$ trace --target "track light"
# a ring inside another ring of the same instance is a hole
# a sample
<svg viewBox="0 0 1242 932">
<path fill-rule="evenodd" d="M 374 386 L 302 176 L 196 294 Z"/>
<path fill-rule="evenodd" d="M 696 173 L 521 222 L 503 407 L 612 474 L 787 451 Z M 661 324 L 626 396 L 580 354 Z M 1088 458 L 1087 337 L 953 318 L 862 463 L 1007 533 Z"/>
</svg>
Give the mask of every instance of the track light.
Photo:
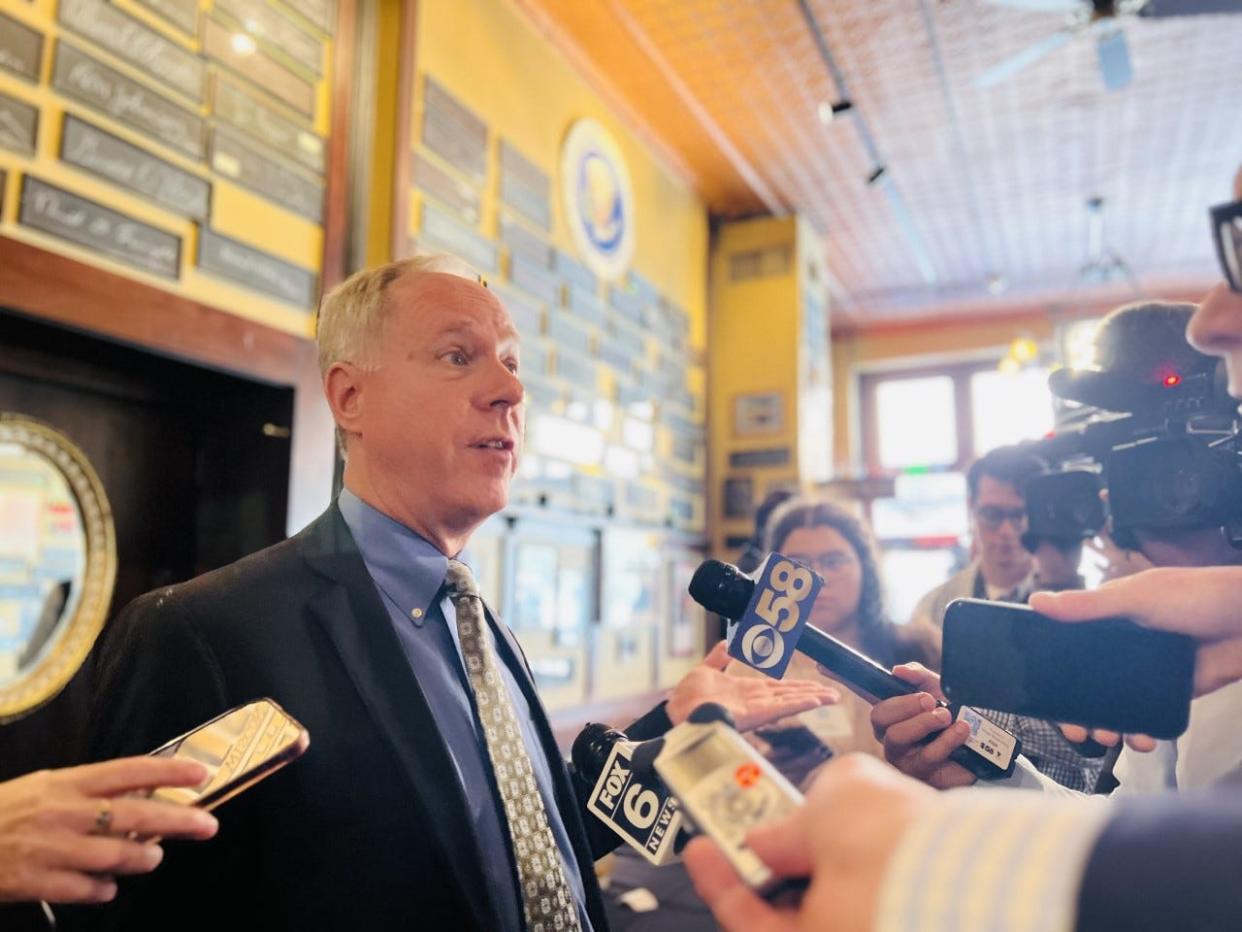
<svg viewBox="0 0 1242 932">
<path fill-rule="evenodd" d="M 825 100 L 820 102 L 818 106 L 817 111 L 820 120 L 824 125 L 828 125 L 832 123 L 836 116 L 853 110 L 853 103 L 846 98 L 837 102 L 832 102 Z"/>
<path fill-rule="evenodd" d="M 873 186 L 883 177 L 886 172 L 886 166 L 882 165 L 878 165 L 867 177 L 866 182 L 868 186 Z"/>
</svg>

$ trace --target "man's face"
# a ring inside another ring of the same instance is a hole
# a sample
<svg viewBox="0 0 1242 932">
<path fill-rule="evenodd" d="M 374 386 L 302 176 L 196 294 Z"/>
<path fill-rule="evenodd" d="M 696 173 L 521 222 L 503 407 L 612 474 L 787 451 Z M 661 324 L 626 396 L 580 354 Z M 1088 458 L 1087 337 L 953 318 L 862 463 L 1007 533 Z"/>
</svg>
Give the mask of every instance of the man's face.
<svg viewBox="0 0 1242 932">
<path fill-rule="evenodd" d="M 1226 363 L 1229 375 L 1229 391 L 1233 397 L 1242 401 L 1242 294 L 1233 291 L 1224 283 L 1220 283 L 1206 298 L 1198 308 L 1189 326 L 1187 334 L 1192 344 L 1202 352 L 1222 357 Z M 1242 170 L 1234 181 L 1233 197 L 1237 200 L 1242 200 Z"/>
<path fill-rule="evenodd" d="M 360 420 L 349 451 L 362 453 L 383 511 L 404 524 L 433 532 L 469 530 L 507 504 L 510 480 L 515 473 L 523 434 L 524 396 L 518 377 L 518 337 L 509 316 L 494 294 L 474 281 L 438 272 L 392 283 L 385 297 L 391 304 L 375 368 L 359 373 Z"/>
<path fill-rule="evenodd" d="M 985 580 L 992 585 L 1015 585 L 1030 571 L 1031 557 L 1021 544 L 1021 536 L 1026 528 L 1026 516 L 1025 501 L 1014 485 L 985 474 L 981 478 L 971 512 L 971 522 Z"/>
</svg>

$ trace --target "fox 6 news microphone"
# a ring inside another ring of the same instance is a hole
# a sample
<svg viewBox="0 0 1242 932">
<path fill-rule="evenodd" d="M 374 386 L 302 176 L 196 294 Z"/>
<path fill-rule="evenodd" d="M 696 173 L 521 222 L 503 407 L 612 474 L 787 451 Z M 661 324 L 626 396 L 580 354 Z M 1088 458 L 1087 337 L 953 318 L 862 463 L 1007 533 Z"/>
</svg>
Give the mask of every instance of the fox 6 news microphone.
<svg viewBox="0 0 1242 932">
<path fill-rule="evenodd" d="M 632 760 L 637 743 L 629 740 L 625 734 L 602 724 L 590 723 L 577 737 L 570 753 L 576 772 L 593 785 L 586 807 L 589 812 L 612 830 L 653 865 L 659 866 L 675 860 L 689 838 L 682 828 L 683 818 L 679 803 L 649 766 L 636 767 Z"/>
<path fill-rule="evenodd" d="M 745 575 L 733 565 L 710 559 L 697 568 L 689 586 L 689 595 L 708 610 L 738 621 L 728 653 L 735 659 L 774 678 L 781 678 L 795 649 L 810 657 L 870 703 L 917 692 L 918 688 L 898 678 L 870 658 L 808 624 L 815 598 L 824 582 L 811 569 L 778 553 L 772 553 L 758 571 L 757 580 Z M 1020 740 L 969 706 L 950 707 L 954 719 L 968 722 L 972 732 L 965 745 L 953 752 L 952 759 L 982 779 L 997 779 L 1011 774 L 1022 746 Z"/>
</svg>

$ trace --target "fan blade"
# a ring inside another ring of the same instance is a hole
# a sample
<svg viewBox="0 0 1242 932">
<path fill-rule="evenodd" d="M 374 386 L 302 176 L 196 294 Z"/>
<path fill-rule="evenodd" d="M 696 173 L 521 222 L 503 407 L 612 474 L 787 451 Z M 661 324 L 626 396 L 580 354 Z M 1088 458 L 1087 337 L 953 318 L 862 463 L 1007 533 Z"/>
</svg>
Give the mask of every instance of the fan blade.
<svg viewBox="0 0 1242 932">
<path fill-rule="evenodd" d="M 1099 35 L 1097 39 L 1097 56 L 1102 77 L 1108 91 L 1116 91 L 1129 85 L 1133 78 L 1133 70 L 1127 42 L 1123 30 L 1116 28 Z"/>
<path fill-rule="evenodd" d="M 1085 0 L 985 0 L 990 5 L 1034 12 L 1059 13 L 1072 13 L 1083 7 Z"/>
<path fill-rule="evenodd" d="M 1013 56 L 989 68 L 977 76 L 974 83 L 978 89 L 988 89 L 1038 61 L 1067 44 L 1077 31 L 1073 29 L 1063 29 L 1038 42 Z"/>
<path fill-rule="evenodd" d="M 1177 16 L 1233 14 L 1242 13 L 1242 4 L 1237 0 L 1150 0 L 1138 14 L 1142 16 L 1153 18 L 1164 18 Z"/>
</svg>

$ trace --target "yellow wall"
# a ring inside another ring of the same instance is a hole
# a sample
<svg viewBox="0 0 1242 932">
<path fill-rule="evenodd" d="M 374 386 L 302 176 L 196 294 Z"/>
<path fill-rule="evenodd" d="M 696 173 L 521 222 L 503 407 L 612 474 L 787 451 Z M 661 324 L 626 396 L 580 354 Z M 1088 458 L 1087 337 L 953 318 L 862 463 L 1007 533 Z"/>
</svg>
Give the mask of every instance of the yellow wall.
<svg viewBox="0 0 1242 932">
<path fill-rule="evenodd" d="M 425 0 L 419 3 L 417 71 L 431 76 L 488 124 L 493 140 L 501 135 L 553 179 L 551 242 L 558 248 L 575 255 L 556 186 L 561 142 L 574 119 L 592 117 L 611 133 L 621 150 L 633 185 L 637 235 L 633 269 L 689 312 L 693 345 L 704 346 L 706 330 L 707 217 L 705 208 L 691 187 L 660 163 L 569 64 L 512 5 L 501 0 Z M 484 196 L 479 230 L 490 237 L 496 234 L 495 196 Z M 416 83 L 415 128 L 419 125 L 423 82 Z M 411 224 L 419 213 L 412 203 Z M 497 158 L 494 144 L 490 157 Z"/>
<path fill-rule="evenodd" d="M 790 218 L 766 218 L 722 224 L 713 245 L 711 269 L 712 296 L 711 365 L 709 371 L 709 482 L 711 487 L 712 541 L 714 553 L 726 554 L 725 537 L 750 534 L 751 519 L 724 520 L 722 488 L 726 478 L 753 476 L 755 482 L 754 499 L 757 504 L 767 492 L 769 483 L 788 483 L 798 478 L 797 428 L 799 305 L 798 261 L 794 260 L 783 274 L 766 275 L 740 281 L 730 280 L 730 260 L 736 254 L 784 245 L 797 257 L 798 219 Z M 734 405 L 738 395 L 759 392 L 780 392 L 783 398 L 782 427 L 778 432 L 745 438 L 734 437 Z M 730 452 L 786 446 L 791 453 L 788 466 L 733 471 L 728 466 Z"/>
<path fill-rule="evenodd" d="M 0 169 L 8 172 L 0 221 L 0 233 L 228 311 L 269 326 L 306 337 L 311 334 L 311 310 L 294 307 L 196 270 L 198 225 L 119 187 L 58 161 L 63 113 L 71 113 L 162 159 L 212 182 L 210 221 L 216 231 L 317 273 L 321 268 L 323 241 L 320 225 L 263 199 L 210 170 L 206 161 L 200 163 L 55 92 L 49 87 L 55 55 L 55 38 L 61 34 L 55 0 L 0 0 L 0 11 L 45 34 L 41 79 L 37 86 L 0 70 L 0 92 L 37 106 L 41 110 L 36 154 L 29 158 L 0 147 Z M 153 276 L 62 240 L 17 224 L 22 174 L 27 173 L 182 238 L 179 281 Z M 66 33 L 77 48 L 147 87 L 163 92 L 158 80 L 115 57 L 88 40 Z M 196 53 L 201 41 L 189 38 L 131 0 L 109 1 L 182 47 Z M 328 132 L 331 67 L 317 83 L 316 121 L 305 126 L 325 138 Z M 197 106 L 175 94 L 164 94 L 183 108 L 207 117 L 208 105 Z M 327 65 L 332 63 L 332 42 L 325 39 Z M 252 96 L 263 97 L 263 93 L 241 81 Z"/>
</svg>

